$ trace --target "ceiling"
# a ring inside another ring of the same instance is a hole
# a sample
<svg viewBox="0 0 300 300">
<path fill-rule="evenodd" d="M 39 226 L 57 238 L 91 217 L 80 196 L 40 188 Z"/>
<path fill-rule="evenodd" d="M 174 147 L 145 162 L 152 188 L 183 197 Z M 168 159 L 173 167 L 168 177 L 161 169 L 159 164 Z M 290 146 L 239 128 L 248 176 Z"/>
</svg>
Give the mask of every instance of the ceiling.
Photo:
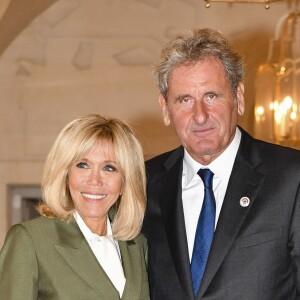
<svg viewBox="0 0 300 300">
<path fill-rule="evenodd" d="M 50 6 L 58 0 L 55 0 L 17 0 L 1 0 L 0 7 L 0 56 L 15 38 L 33 19 Z"/>
</svg>

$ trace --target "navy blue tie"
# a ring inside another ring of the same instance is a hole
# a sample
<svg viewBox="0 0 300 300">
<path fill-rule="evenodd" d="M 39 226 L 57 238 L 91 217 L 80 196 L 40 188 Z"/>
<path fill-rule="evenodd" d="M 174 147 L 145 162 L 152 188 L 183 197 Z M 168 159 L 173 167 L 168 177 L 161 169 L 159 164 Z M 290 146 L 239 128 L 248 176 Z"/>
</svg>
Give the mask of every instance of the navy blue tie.
<svg viewBox="0 0 300 300">
<path fill-rule="evenodd" d="M 206 264 L 214 234 L 215 220 L 215 209 L 216 211 L 215 199 L 212 188 L 212 183 L 214 174 L 211 170 L 207 169 L 199 169 L 198 174 L 201 178 L 204 184 L 204 198 L 202 207 L 200 215 L 198 221 L 196 232 L 191 263 L 191 269 L 192 279 L 195 297 L 197 295 L 199 290 L 203 275 L 205 270 Z"/>
</svg>

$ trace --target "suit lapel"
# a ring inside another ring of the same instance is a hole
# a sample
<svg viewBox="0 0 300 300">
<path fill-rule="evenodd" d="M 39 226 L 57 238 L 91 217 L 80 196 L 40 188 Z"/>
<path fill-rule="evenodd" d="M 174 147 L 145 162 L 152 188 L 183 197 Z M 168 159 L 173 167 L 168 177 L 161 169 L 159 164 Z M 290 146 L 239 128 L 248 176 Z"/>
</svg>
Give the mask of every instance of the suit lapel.
<svg viewBox="0 0 300 300">
<path fill-rule="evenodd" d="M 165 174 L 160 178 L 158 183 L 164 192 L 160 194 L 161 201 L 160 201 L 164 224 L 165 227 L 171 254 L 173 259 L 175 268 L 177 272 L 179 282 L 182 286 L 183 290 L 187 292 L 188 299 L 193 299 L 192 281 L 191 280 L 190 265 L 184 218 L 182 200 L 182 194 L 181 190 L 182 182 L 182 171 L 183 149 L 179 147 L 171 156 L 166 163 L 165 166 L 167 170 Z"/>
<path fill-rule="evenodd" d="M 74 219 L 69 223 L 62 221 L 57 222 L 58 231 L 60 236 L 60 243 L 54 246 L 56 250 L 62 257 L 69 266 L 84 281 L 102 297 L 106 299 L 119 299 L 119 294 L 98 262 Z"/>
<path fill-rule="evenodd" d="M 258 166 L 261 161 L 251 143 L 248 143 L 251 138 L 248 136 L 245 137 L 243 131 L 243 138 L 233 168 L 220 214 L 208 260 L 205 272 L 198 296 L 199 300 L 204 294 L 227 254 L 231 246 L 235 240 L 244 222 L 244 221 L 252 206 L 264 181 L 265 175 L 258 171 L 256 167 Z M 249 206 L 243 208 L 240 204 L 240 199 L 243 197 L 247 197 L 251 200 Z"/>
<path fill-rule="evenodd" d="M 126 279 L 126 283 L 122 297 L 122 299 L 126 300 L 139 299 L 140 297 L 142 285 L 143 275 L 141 270 L 142 262 L 143 264 L 140 250 L 140 246 L 133 240 L 128 242 L 119 241 L 120 253 L 121 251 L 124 272 Z"/>
</svg>

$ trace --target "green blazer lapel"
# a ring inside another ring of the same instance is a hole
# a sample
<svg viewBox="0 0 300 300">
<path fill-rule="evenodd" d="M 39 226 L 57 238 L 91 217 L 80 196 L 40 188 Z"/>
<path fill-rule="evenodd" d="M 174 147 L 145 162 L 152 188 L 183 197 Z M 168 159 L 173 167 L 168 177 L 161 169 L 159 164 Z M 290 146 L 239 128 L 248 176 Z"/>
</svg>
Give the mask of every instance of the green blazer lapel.
<svg viewBox="0 0 300 300">
<path fill-rule="evenodd" d="M 74 219 L 72 219 L 70 223 L 63 222 L 57 222 L 58 230 L 60 237 L 60 242 L 54 246 L 56 250 L 75 273 L 93 289 L 100 295 L 99 299 L 119 299 L 119 294 L 101 266 L 98 262 Z M 66 288 L 72 288 L 71 286 Z"/>
<path fill-rule="evenodd" d="M 143 264 L 145 264 L 145 259 L 144 255 L 141 250 L 142 245 L 133 240 L 125 242 L 123 241 L 118 241 L 122 258 L 123 268 L 126 279 L 126 283 L 122 297 L 122 300 L 126 300 L 139 299 L 142 292 L 143 284 L 143 280 L 145 280 L 145 274 L 142 274 Z"/>
</svg>

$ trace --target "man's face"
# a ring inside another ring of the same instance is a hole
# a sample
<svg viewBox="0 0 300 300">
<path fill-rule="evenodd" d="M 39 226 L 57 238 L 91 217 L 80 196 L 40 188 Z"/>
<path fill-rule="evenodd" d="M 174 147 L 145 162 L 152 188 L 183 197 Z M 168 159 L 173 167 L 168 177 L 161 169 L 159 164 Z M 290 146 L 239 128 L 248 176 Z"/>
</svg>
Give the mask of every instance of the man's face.
<svg viewBox="0 0 300 300">
<path fill-rule="evenodd" d="M 243 115 L 244 111 L 244 103 L 243 86 L 241 82 L 238 88 L 236 101 L 233 97 L 230 85 L 227 79 L 222 65 L 216 58 L 211 58 L 192 64 L 180 66 L 171 73 L 168 80 L 168 97 L 167 102 L 161 94 L 160 101 L 165 125 L 171 124 L 174 128 L 182 144 L 191 156 L 197 161 L 205 165 L 209 164 L 213 160 L 221 154 L 227 147 L 234 137 L 238 119 L 238 115 Z"/>
</svg>

